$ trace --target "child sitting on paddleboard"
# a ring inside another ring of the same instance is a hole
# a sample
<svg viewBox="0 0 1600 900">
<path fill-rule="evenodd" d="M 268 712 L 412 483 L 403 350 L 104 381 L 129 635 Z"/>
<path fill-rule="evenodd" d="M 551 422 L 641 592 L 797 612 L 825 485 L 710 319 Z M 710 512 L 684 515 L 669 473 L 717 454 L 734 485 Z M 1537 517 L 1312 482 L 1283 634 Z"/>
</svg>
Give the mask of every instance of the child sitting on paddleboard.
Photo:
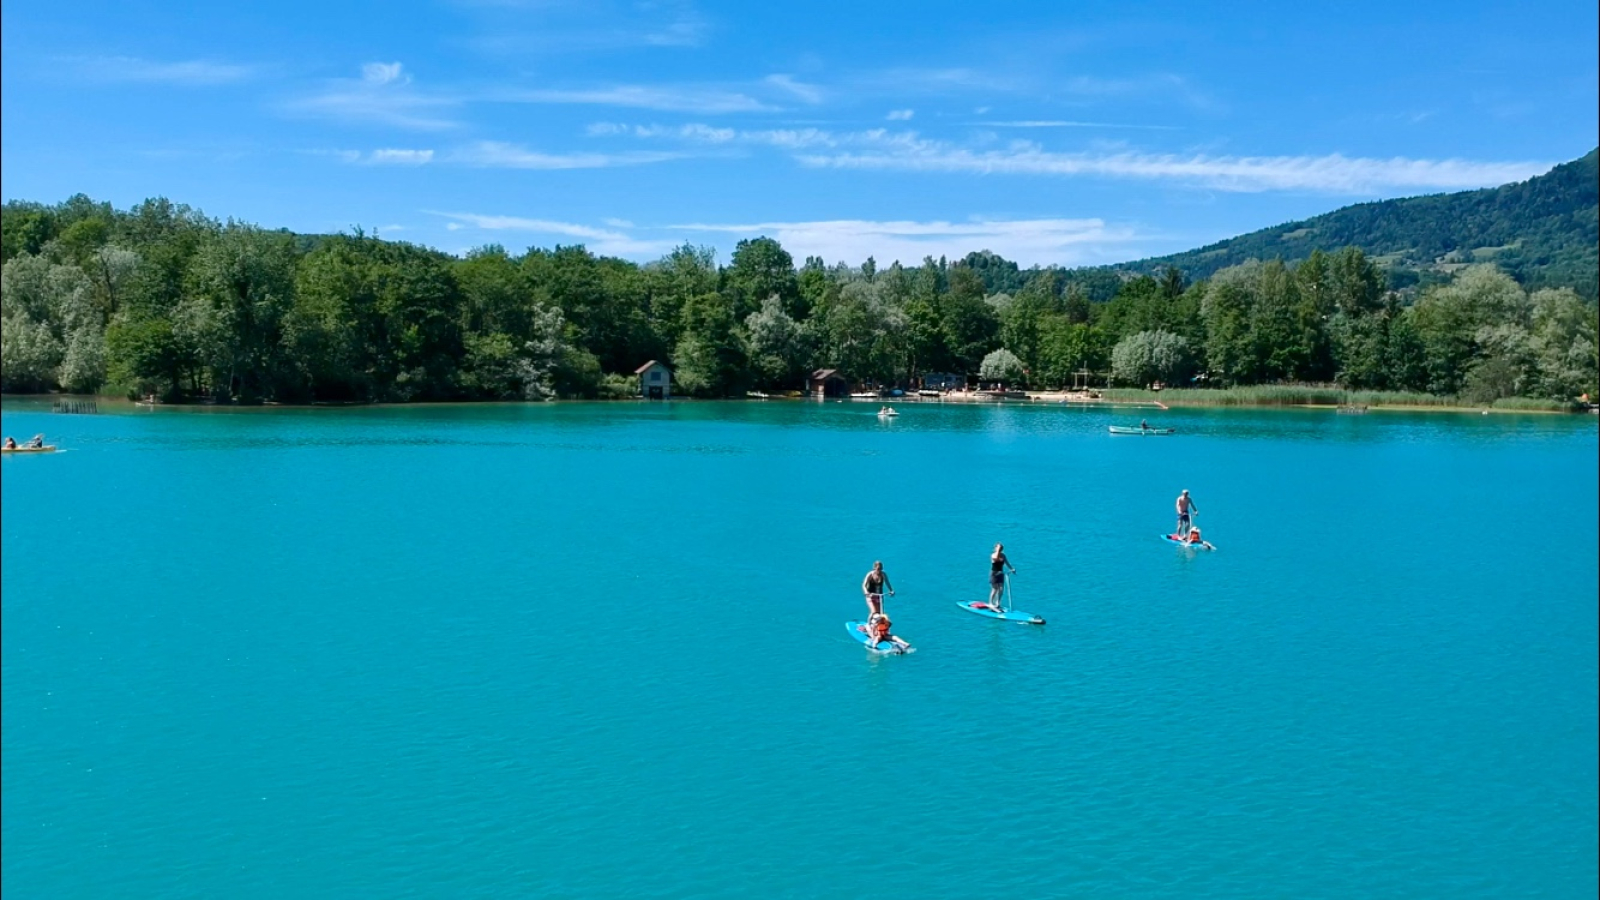
<svg viewBox="0 0 1600 900">
<path fill-rule="evenodd" d="M 903 652 L 911 648 L 909 643 L 891 633 L 891 621 L 888 616 L 881 613 L 876 613 L 869 617 L 867 626 L 869 637 L 873 639 L 875 645 L 886 641 L 892 643 L 899 651 Z"/>
</svg>

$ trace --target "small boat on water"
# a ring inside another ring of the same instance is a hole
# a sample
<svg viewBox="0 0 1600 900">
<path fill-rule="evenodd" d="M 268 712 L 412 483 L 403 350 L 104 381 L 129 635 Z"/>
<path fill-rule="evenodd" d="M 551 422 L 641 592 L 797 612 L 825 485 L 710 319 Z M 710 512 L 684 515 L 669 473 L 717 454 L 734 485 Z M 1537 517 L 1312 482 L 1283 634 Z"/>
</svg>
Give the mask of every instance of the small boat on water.
<svg viewBox="0 0 1600 900">
<path fill-rule="evenodd" d="M 856 400 L 876 400 L 881 399 L 880 394 L 876 392 L 855 392 L 850 394 L 851 399 Z"/>
<path fill-rule="evenodd" d="M 880 418 L 898 417 L 899 413 L 891 407 L 884 407 L 876 414 Z"/>
<path fill-rule="evenodd" d="M 1170 435 L 1176 432 L 1171 428 L 1159 428 L 1119 426 L 1109 426 L 1109 432 L 1113 435 L 1144 435 L 1149 436 Z"/>
<path fill-rule="evenodd" d="M 11 454 L 15 453 L 19 454 L 26 453 L 50 453 L 58 451 L 58 447 L 54 445 L 47 445 L 39 447 L 19 446 L 14 448 L 6 447 L 0 447 L 0 453 Z"/>
</svg>

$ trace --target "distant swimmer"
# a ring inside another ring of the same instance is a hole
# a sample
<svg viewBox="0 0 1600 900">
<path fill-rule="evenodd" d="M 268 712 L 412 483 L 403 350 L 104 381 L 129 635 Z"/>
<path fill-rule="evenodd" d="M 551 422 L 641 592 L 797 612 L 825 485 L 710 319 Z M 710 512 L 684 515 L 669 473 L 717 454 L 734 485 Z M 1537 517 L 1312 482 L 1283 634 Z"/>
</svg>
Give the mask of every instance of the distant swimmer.
<svg viewBox="0 0 1600 900">
<path fill-rule="evenodd" d="M 1008 567 L 1011 573 L 1015 574 L 1017 570 L 1010 563 L 1003 550 L 1003 544 L 997 543 L 991 556 L 990 591 L 988 605 L 992 608 L 999 609 L 1005 586 L 1005 571 Z"/>
<path fill-rule="evenodd" d="M 875 561 L 872 568 L 866 575 L 862 584 L 862 588 L 869 611 L 869 615 L 882 615 L 882 603 L 885 590 L 892 596 L 894 591 L 880 561 Z"/>
<path fill-rule="evenodd" d="M 1184 535 L 1188 530 L 1191 524 L 1191 515 L 1199 510 L 1192 499 L 1188 490 L 1184 489 L 1176 500 L 1177 526 L 1175 534 Z"/>
<path fill-rule="evenodd" d="M 1201 529 L 1197 527 L 1191 527 L 1187 536 L 1186 543 L 1191 546 L 1196 546 L 1211 549 L 1213 546 L 1203 539 Z"/>
</svg>

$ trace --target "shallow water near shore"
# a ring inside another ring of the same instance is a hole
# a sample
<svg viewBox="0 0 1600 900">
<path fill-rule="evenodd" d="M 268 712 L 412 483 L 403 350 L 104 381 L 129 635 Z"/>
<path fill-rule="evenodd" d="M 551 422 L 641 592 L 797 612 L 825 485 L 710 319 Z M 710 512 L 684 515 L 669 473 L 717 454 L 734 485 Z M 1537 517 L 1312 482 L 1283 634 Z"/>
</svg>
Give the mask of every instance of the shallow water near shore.
<svg viewBox="0 0 1600 900">
<path fill-rule="evenodd" d="M 865 403 L 761 402 L 264 410 L 143 410 L 79 416 L 9 399 L 0 414 L 6 435 L 47 434 L 65 453 L 3 460 L 0 492 L 3 875 L 6 897 L 824 897 L 880 892 L 943 897 L 1589 897 L 1597 881 L 1597 427 L 1591 417 L 1209 410 L 1154 412 L 904 403 L 887 422 Z M 872 657 L 841 626 L 865 613 L 859 582 L 878 558 L 898 591 L 887 606 L 914 656 Z M 986 594 L 987 554 L 1001 540 L 1017 567 L 1015 605 L 1049 619 L 1042 628 L 985 620 L 954 605 Z M 1176 494 L 1189 488 L 1214 554 L 1163 544 Z M 1177 435 L 1110 437 L 1105 427 L 1143 418 Z"/>
</svg>

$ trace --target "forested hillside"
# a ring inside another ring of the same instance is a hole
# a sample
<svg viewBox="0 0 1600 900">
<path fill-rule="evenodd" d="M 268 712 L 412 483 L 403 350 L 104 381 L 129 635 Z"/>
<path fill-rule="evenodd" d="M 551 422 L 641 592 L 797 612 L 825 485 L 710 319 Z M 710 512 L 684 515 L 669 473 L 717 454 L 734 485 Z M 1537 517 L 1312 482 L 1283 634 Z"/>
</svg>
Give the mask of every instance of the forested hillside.
<svg viewBox="0 0 1600 900">
<path fill-rule="evenodd" d="M 1570 287 L 1587 300 L 1597 299 L 1600 237 L 1600 149 L 1527 181 L 1484 190 L 1362 203 L 1309 219 L 1254 232 L 1190 251 L 1113 267 L 1151 274 L 1173 265 L 1191 279 L 1208 278 L 1218 270 L 1253 259 L 1299 261 L 1318 248 L 1329 252 L 1348 245 L 1359 248 L 1387 270 L 1395 287 L 1440 282 L 1468 264 L 1491 262 L 1527 288 Z"/>
</svg>

